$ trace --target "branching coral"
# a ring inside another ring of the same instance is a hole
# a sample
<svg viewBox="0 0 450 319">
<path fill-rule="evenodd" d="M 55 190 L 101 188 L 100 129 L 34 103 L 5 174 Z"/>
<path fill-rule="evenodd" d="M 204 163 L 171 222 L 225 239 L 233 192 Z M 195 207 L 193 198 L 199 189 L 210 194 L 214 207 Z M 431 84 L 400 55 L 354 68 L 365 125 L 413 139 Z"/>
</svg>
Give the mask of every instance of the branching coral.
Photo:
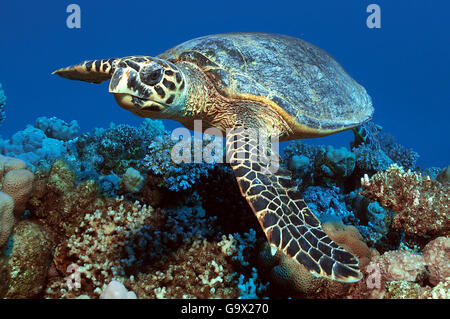
<svg viewBox="0 0 450 319">
<path fill-rule="evenodd" d="M 80 276 L 80 289 L 68 289 L 65 279 L 58 276 L 51 279 L 46 293 L 47 297 L 75 297 L 83 295 L 97 298 L 111 280 L 120 280 L 129 289 L 135 291 L 139 298 L 203 298 L 212 297 L 235 298 L 240 296 L 238 277 L 242 274 L 247 278 L 250 266 L 244 256 L 249 252 L 244 250 L 252 247 L 252 242 L 256 240 L 251 233 L 246 236 L 230 235 L 219 240 L 217 231 L 213 230 L 215 218 L 205 216 L 205 211 L 200 207 L 183 206 L 170 209 L 160 210 L 136 203 L 132 204 L 122 198 L 103 201 L 104 206 L 91 213 L 85 214 L 81 222 L 70 237 L 59 244 L 56 250 L 54 261 L 59 272 L 64 275 L 70 265 L 76 265 Z M 261 284 L 259 280 L 254 279 L 256 287 Z M 243 273 L 237 273 L 235 269 L 243 269 Z"/>
<path fill-rule="evenodd" d="M 121 260 L 126 256 L 126 252 L 125 248 L 144 224 L 153 211 L 150 207 L 142 206 L 136 203 L 132 205 L 121 199 L 117 199 L 115 203 L 102 210 L 98 209 L 94 213 L 85 215 L 79 226 L 75 229 L 75 233 L 66 241 L 58 245 L 55 254 L 55 260 L 57 269 L 62 273 L 66 273 L 69 266 L 69 261 L 79 266 L 78 270 L 83 279 L 82 286 L 94 289 L 93 293 L 100 295 L 103 285 L 118 277 L 124 276 L 125 272 Z"/>
<path fill-rule="evenodd" d="M 361 194 L 372 200 L 378 201 L 382 207 L 399 213 L 394 216 L 393 225 L 396 228 L 403 228 L 406 234 L 422 236 L 424 235 L 433 236 L 448 235 L 450 231 L 450 218 L 449 214 L 450 196 L 450 187 L 426 177 L 422 177 L 420 173 L 412 172 L 406 172 L 400 167 L 393 163 L 389 169 L 384 172 L 379 172 L 370 179 L 367 176 L 362 179 L 363 190 Z"/>
</svg>

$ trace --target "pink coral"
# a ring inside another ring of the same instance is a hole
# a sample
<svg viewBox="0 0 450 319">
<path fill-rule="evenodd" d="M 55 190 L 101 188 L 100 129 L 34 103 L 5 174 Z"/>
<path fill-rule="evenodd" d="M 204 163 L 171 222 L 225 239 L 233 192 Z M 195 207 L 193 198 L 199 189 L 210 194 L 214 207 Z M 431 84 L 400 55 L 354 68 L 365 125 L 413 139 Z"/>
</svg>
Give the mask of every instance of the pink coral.
<svg viewBox="0 0 450 319">
<path fill-rule="evenodd" d="M 450 238 L 446 237 L 439 237 L 434 240 L 430 242 L 424 247 L 423 252 L 423 257 L 428 269 L 430 273 L 430 281 L 433 285 L 437 285 L 439 282 L 450 281 Z"/>
<path fill-rule="evenodd" d="M 399 281 L 401 280 L 414 282 L 420 278 L 425 272 L 425 263 L 422 256 L 409 251 L 402 251 L 389 251 L 380 256 L 374 257 L 369 265 L 370 266 L 372 265 L 379 270 L 382 280 L 387 281 Z"/>
<path fill-rule="evenodd" d="M 370 181 L 366 175 L 361 181 L 363 188 L 361 194 L 372 200 L 376 200 L 384 208 L 399 212 L 394 216 L 393 225 L 396 228 L 403 228 L 406 234 L 415 235 L 426 235 L 435 237 L 440 236 L 446 236 L 450 234 L 450 217 L 448 213 L 450 204 L 450 187 L 448 183 L 444 185 L 427 177 L 422 177 L 420 173 L 407 171 L 393 163 L 385 172 L 379 172 L 370 178 Z"/>
</svg>

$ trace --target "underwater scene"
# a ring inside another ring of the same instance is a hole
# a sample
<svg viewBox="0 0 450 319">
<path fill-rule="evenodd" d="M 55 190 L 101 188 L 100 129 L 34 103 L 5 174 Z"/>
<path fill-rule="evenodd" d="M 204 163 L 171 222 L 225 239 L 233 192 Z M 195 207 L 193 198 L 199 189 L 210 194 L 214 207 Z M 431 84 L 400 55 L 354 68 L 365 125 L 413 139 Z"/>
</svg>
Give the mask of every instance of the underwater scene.
<svg viewBox="0 0 450 319">
<path fill-rule="evenodd" d="M 0 4 L 0 298 L 5 299 L 450 299 L 450 143 L 449 135 L 450 45 L 448 22 L 450 3 L 436 0 L 310 1 L 117 1 L 29 2 L 20 0 Z M 181 313 L 199 314 L 202 308 L 186 308 Z"/>
</svg>

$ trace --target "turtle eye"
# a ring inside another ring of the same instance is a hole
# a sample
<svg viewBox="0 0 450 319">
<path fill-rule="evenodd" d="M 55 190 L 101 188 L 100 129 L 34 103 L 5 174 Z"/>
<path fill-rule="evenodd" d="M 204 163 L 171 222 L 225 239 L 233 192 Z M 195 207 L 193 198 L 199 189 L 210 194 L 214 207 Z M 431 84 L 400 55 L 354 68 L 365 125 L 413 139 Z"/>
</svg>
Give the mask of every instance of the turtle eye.
<svg viewBox="0 0 450 319">
<path fill-rule="evenodd" d="M 159 83 L 163 75 L 163 70 L 159 68 L 155 69 L 154 67 L 148 67 L 143 69 L 140 73 L 141 80 L 146 84 L 153 86 L 158 83 Z"/>
</svg>

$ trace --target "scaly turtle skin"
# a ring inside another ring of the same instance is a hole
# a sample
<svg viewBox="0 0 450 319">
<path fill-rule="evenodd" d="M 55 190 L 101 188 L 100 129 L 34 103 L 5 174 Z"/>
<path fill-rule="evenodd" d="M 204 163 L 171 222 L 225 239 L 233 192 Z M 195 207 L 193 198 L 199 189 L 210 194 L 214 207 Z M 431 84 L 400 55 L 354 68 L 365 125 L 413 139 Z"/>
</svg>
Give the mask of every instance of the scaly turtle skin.
<svg viewBox="0 0 450 319">
<path fill-rule="evenodd" d="M 276 133 L 281 140 L 323 136 L 353 128 L 370 120 L 373 113 L 371 100 L 364 88 L 354 81 L 330 55 L 315 46 L 297 38 L 281 35 L 258 33 L 231 33 L 203 37 L 185 42 L 155 57 L 137 56 L 88 61 L 55 71 L 60 76 L 71 79 L 97 83 L 110 79 L 109 92 L 113 93 L 119 105 L 139 116 L 153 118 L 164 118 L 178 121 L 193 130 L 193 120 L 203 120 L 203 127 L 214 127 L 226 134 L 227 152 L 242 194 L 247 200 L 255 214 L 274 252 L 279 249 L 306 267 L 312 274 L 344 282 L 354 282 L 362 278 L 357 258 L 332 241 L 323 231 L 319 221 L 308 208 L 287 170 L 271 167 L 272 163 L 261 161 L 258 155 L 261 150 L 260 136 L 255 134 L 256 129 L 265 133 L 267 137 Z"/>
</svg>

